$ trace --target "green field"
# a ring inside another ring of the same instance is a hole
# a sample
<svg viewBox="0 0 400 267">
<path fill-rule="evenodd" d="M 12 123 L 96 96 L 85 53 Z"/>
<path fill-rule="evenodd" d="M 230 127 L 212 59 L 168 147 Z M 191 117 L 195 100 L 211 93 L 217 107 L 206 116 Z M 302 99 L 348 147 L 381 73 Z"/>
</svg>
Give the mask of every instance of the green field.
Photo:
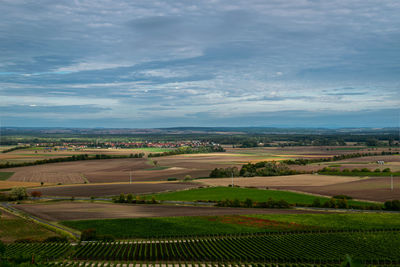
<svg viewBox="0 0 400 267">
<path fill-rule="evenodd" d="M 14 173 L 15 172 L 0 172 L 0 181 L 2 180 L 6 180 L 10 178 Z"/>
<path fill-rule="evenodd" d="M 142 238 L 166 236 L 211 235 L 218 234 L 231 234 L 244 233 L 265 232 L 311 230 L 326 230 L 331 229 L 340 230 L 358 230 L 385 229 L 400 228 L 400 214 L 368 213 L 363 214 L 320 214 L 272 215 L 222 216 L 206 216 L 143 218 L 95 220 L 67 221 L 61 223 L 67 226 L 81 231 L 92 228 L 96 230 L 99 235 L 111 235 L 118 239 L 135 238 Z"/>
<path fill-rule="evenodd" d="M 232 234 L 240 232 L 257 232 L 261 230 L 256 227 L 248 227 L 239 225 L 222 223 L 217 220 L 213 221 L 214 217 L 194 216 L 196 217 L 171 217 L 149 218 L 116 219 L 96 220 L 66 221 L 62 222 L 64 225 L 81 231 L 87 229 L 92 228 L 96 229 L 97 233 L 101 235 L 111 235 L 117 238 L 130 238 L 135 237 L 144 238 L 156 236 L 180 236 L 189 235 L 228 234 Z"/>
<path fill-rule="evenodd" d="M 171 167 L 163 166 L 156 166 L 148 169 L 144 169 L 147 171 L 158 170 L 162 170 L 170 168 Z"/>
<path fill-rule="evenodd" d="M 251 217 L 270 220 L 276 220 L 282 222 L 293 223 L 326 229 L 357 229 L 361 230 L 382 229 L 400 228 L 400 213 L 354 213 L 352 214 L 284 214 L 252 215 Z"/>
<path fill-rule="evenodd" d="M 291 192 L 278 190 L 267 190 L 252 188 L 209 187 L 210 188 L 203 188 L 156 194 L 146 196 L 147 199 L 151 199 L 154 196 L 157 200 L 168 201 L 219 201 L 227 199 L 232 200 L 236 198 L 243 202 L 247 197 L 257 202 L 266 202 L 270 197 L 274 200 L 284 200 L 291 204 L 312 204 L 315 199 L 319 199 L 322 203 L 330 199 L 329 198 Z M 350 199 L 349 204 L 366 205 L 371 205 L 368 202 L 352 201 Z"/>
<path fill-rule="evenodd" d="M 0 210 L 1 215 L 0 220 L 0 240 L 4 242 L 11 242 L 20 239 L 30 239 L 39 241 L 51 236 L 56 236 L 59 234 L 54 233 L 47 229 L 37 224 L 27 220 L 14 216 L 9 215 L 11 214 L 6 213 L 2 210 Z"/>
</svg>

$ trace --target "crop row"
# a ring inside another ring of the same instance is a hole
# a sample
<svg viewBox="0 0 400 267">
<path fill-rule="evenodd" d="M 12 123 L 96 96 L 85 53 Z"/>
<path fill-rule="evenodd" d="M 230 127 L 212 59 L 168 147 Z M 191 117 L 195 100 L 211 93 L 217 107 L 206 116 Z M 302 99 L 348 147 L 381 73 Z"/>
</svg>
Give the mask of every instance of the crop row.
<svg viewBox="0 0 400 267">
<path fill-rule="evenodd" d="M 400 262 L 400 232 L 361 232 L 359 233 L 336 233 L 272 235 L 239 237 L 226 237 L 197 239 L 193 238 L 184 240 L 161 240 L 149 242 L 147 241 L 139 242 L 89 243 L 78 246 L 73 258 L 79 260 L 148 261 L 202 261 L 225 262 L 233 261 L 246 262 L 283 262 L 336 263 L 341 261 L 345 255 L 349 254 L 368 263 Z"/>
<path fill-rule="evenodd" d="M 30 243 L 26 244 L 22 243 L 16 243 L 7 245 L 4 257 L 7 258 L 14 258 L 20 255 L 38 255 L 42 257 L 48 259 L 57 259 L 64 255 L 73 248 L 71 246 L 69 243 Z"/>
<path fill-rule="evenodd" d="M 57 262 L 46 264 L 46 266 L 51 267 L 337 267 L 342 266 L 337 264 L 283 264 L 275 263 L 271 264 L 251 263 L 235 263 L 231 262 L 227 263 L 219 263 L 196 262 L 174 263 L 143 263 L 131 262 L 127 263 L 109 262 L 67 262 Z M 379 265 L 379 267 L 400 267 L 400 265 Z M 367 265 L 364 267 L 374 267 L 377 265 Z"/>
<path fill-rule="evenodd" d="M 37 255 L 43 259 L 52 260 L 69 259 L 69 261 L 88 261 L 161 262 L 253 262 L 335 264 L 340 263 L 347 254 L 368 264 L 400 264 L 400 231 L 383 231 L 369 232 L 348 232 L 273 234 L 238 236 L 213 236 L 205 238 L 189 237 L 185 239 L 135 241 L 127 242 L 91 242 L 74 245 L 67 243 L 48 243 L 14 244 L 6 246 L 5 258 L 11 258 L 20 255 Z"/>
</svg>

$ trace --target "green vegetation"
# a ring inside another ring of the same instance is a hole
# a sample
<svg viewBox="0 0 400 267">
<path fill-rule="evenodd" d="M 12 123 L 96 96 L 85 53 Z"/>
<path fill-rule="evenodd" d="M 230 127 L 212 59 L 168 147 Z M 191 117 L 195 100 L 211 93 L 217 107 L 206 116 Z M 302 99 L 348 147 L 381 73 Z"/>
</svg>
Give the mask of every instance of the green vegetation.
<svg viewBox="0 0 400 267">
<path fill-rule="evenodd" d="M 167 169 L 171 167 L 163 166 L 157 166 L 150 168 L 144 170 L 146 171 L 161 170 Z"/>
<path fill-rule="evenodd" d="M 236 234 L 243 233 L 266 232 L 296 231 L 311 230 L 317 231 L 322 230 L 360 230 L 389 229 L 398 228 L 400 224 L 400 216 L 397 214 L 377 213 L 357 214 L 338 214 L 278 214 L 258 215 L 236 216 L 209 216 L 175 217 L 143 218 L 95 220 L 67 221 L 61 223 L 67 226 L 82 231 L 89 229 L 95 229 L 98 235 L 110 235 L 117 239 L 159 237 L 171 236 L 206 235 Z"/>
<path fill-rule="evenodd" d="M 253 188 L 225 187 L 210 187 L 208 188 L 202 188 L 186 190 L 149 195 L 145 196 L 148 199 L 153 197 L 157 200 L 162 201 L 168 200 L 169 201 L 203 201 L 207 202 L 210 201 L 214 202 L 226 200 L 235 200 L 244 201 L 248 198 L 255 202 L 267 202 L 270 198 L 274 200 L 284 200 L 293 205 L 296 204 L 312 205 L 317 198 L 322 203 L 329 200 L 329 198 L 291 192 L 278 190 L 265 190 Z M 348 200 L 348 205 L 369 205 L 372 203 Z"/>
<path fill-rule="evenodd" d="M 141 148 L 135 148 L 131 150 L 136 151 L 141 151 L 157 153 L 158 152 L 168 152 L 174 150 L 173 148 L 165 148 L 149 147 L 145 147 Z"/>
<path fill-rule="evenodd" d="M 6 180 L 10 178 L 14 173 L 15 172 L 0 172 L 0 181 L 2 180 Z"/>
<path fill-rule="evenodd" d="M 370 152 L 366 153 L 356 153 L 348 154 L 336 155 L 332 157 L 326 158 L 305 159 L 286 160 L 280 162 L 290 165 L 305 165 L 314 163 L 329 162 L 336 161 L 353 158 L 367 157 L 371 156 L 388 155 L 399 155 L 400 153 L 400 152 L 384 151 L 380 152 L 382 153 L 373 152 L 375 153 Z"/>
<path fill-rule="evenodd" d="M 351 169 L 344 169 L 342 170 L 326 167 L 322 169 L 317 172 L 325 175 L 346 176 L 356 176 L 363 177 L 367 176 L 372 177 L 387 177 L 392 175 L 395 176 L 400 176 L 400 172 L 391 172 L 389 168 L 387 168 L 381 171 L 380 169 L 372 170 L 371 170 L 367 168 L 359 169 L 355 169 L 349 170 Z"/>
<path fill-rule="evenodd" d="M 395 228 L 399 228 L 400 224 L 400 218 L 399 214 L 383 213 L 363 213 L 341 214 L 334 213 L 336 214 L 283 214 L 251 215 L 251 217 L 267 220 L 271 220 L 283 222 L 299 224 L 311 227 L 316 227 L 316 229 L 355 230 L 389 229 Z"/>
<path fill-rule="evenodd" d="M 290 175 L 299 173 L 295 171 L 290 169 L 289 168 L 285 163 L 281 163 L 264 161 L 262 162 L 258 162 L 254 164 L 250 163 L 243 165 L 240 171 L 240 176 L 246 177 L 263 176 L 271 176 Z"/>
<path fill-rule="evenodd" d="M 216 220 L 216 216 L 211 216 L 207 217 L 201 216 L 195 216 L 193 217 L 170 217 L 148 218 L 116 219 L 69 221 L 63 221 L 62 224 L 81 231 L 88 229 L 96 229 L 97 235 L 111 235 L 116 238 L 120 239 L 131 238 L 143 238 L 165 236 L 206 235 L 219 234 L 231 234 L 243 232 L 257 232 L 261 230 L 256 227 L 238 225 L 234 224 L 227 224 L 220 221 Z"/>
<path fill-rule="evenodd" d="M 350 233 L 346 232 L 336 233 L 300 233 L 288 235 L 283 234 L 270 234 L 243 236 L 228 236 L 216 238 L 211 236 L 201 239 L 187 239 L 183 242 L 174 240 L 168 241 L 117 243 L 90 243 L 78 245 L 72 257 L 78 260 L 106 260 L 129 261 L 133 260 L 148 261 L 214 261 L 277 262 L 309 262 L 338 263 L 344 260 L 346 254 L 368 263 L 377 263 L 383 260 L 390 262 L 398 262 L 400 258 L 400 232 L 396 231 L 383 232 L 364 232 Z"/>
<path fill-rule="evenodd" d="M 40 241 L 46 238 L 51 236 L 55 236 L 56 234 L 41 226 L 37 224 L 19 217 L 11 215 L 2 211 L 1 212 L 3 213 L 0 218 L 0 240 L 9 242 L 17 240 L 25 239 L 34 240 Z"/>
<path fill-rule="evenodd" d="M 225 152 L 225 149 L 220 146 L 206 146 L 191 148 L 193 147 L 186 146 L 188 147 L 180 147 L 174 150 L 168 151 L 169 152 L 157 153 L 149 153 L 148 156 L 149 158 L 156 157 L 169 156 L 174 155 L 187 154 L 206 153 L 221 152 Z"/>
</svg>

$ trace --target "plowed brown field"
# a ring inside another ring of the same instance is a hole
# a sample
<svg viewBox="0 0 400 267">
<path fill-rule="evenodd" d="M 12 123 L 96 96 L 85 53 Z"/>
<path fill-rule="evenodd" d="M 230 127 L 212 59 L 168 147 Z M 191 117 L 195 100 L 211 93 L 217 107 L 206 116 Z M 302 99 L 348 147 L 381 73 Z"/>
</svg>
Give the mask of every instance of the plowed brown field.
<svg viewBox="0 0 400 267">
<path fill-rule="evenodd" d="M 171 206 L 167 205 L 142 205 L 120 204 L 87 203 L 67 202 L 60 203 L 44 204 L 25 204 L 13 206 L 40 218 L 51 221 L 74 220 L 94 219 L 117 218 L 129 218 L 152 217 L 185 216 L 227 215 L 252 214 L 289 214 L 312 213 L 319 213 L 321 212 L 303 211 L 298 210 L 262 209 L 228 208 L 216 207 Z"/>
</svg>

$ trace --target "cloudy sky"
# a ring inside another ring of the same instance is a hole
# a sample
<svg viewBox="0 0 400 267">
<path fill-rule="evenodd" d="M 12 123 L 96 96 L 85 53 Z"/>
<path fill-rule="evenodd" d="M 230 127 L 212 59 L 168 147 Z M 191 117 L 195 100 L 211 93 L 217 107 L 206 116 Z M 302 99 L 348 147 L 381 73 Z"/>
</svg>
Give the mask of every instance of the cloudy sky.
<svg viewBox="0 0 400 267">
<path fill-rule="evenodd" d="M 399 119 L 400 93 L 400 1 L 340 0 L 321 1 L 235 0 L 185 1 L 93 0 L 89 1 L 55 0 L 42 1 L 0 0 L 0 103 L 1 125 L 6 126 L 120 127 L 129 128 L 188 126 L 271 126 L 294 127 L 374 127 L 397 126 Z"/>
</svg>

